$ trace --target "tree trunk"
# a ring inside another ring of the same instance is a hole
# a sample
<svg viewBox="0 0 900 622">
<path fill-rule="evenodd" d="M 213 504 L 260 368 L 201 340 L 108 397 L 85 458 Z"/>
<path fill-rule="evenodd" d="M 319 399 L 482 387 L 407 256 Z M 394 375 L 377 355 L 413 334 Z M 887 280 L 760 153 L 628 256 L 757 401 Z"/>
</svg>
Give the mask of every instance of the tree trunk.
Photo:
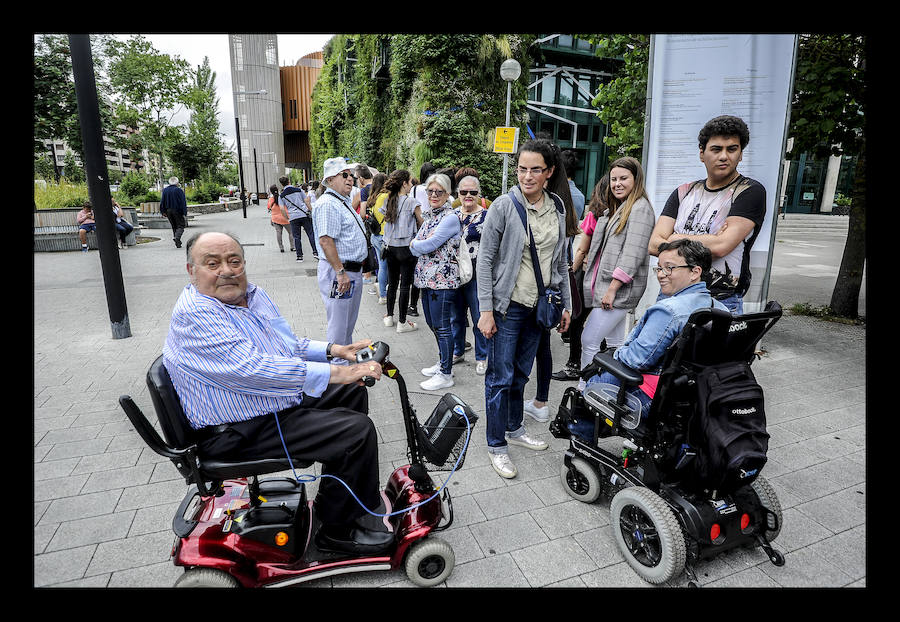
<svg viewBox="0 0 900 622">
<path fill-rule="evenodd" d="M 866 256 L 866 184 L 865 143 L 863 142 L 858 155 L 849 218 L 849 228 L 837 279 L 830 303 L 831 310 L 837 316 L 854 319 L 858 318 L 858 302 Z"/>
</svg>

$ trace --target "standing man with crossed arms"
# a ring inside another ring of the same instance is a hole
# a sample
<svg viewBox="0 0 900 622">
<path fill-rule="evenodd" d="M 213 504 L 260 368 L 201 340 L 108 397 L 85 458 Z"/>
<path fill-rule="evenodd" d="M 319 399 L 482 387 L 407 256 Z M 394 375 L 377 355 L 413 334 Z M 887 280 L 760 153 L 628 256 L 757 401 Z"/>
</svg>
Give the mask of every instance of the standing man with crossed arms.
<svg viewBox="0 0 900 622">
<path fill-rule="evenodd" d="M 659 244 L 685 238 L 700 242 L 711 251 L 713 260 L 707 284 L 714 298 L 721 301 L 733 314 L 743 314 L 743 296 L 748 290 L 751 279 L 749 264 L 750 251 L 762 225 L 766 211 L 766 190 L 759 182 L 740 174 L 737 169 L 749 139 L 749 131 L 745 122 L 737 116 L 724 115 L 711 119 L 701 130 L 698 137 L 700 152 L 699 156 L 707 171 L 707 179 L 682 184 L 670 195 L 651 235 L 648 249 L 651 255 L 658 256 Z"/>
</svg>

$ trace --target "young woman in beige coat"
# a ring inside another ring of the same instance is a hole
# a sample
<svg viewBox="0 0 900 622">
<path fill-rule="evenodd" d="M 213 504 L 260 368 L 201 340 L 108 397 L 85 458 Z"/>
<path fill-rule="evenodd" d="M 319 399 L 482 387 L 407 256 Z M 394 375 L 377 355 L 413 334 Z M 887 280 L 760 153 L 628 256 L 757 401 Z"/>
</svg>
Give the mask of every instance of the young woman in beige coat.
<svg viewBox="0 0 900 622">
<path fill-rule="evenodd" d="M 626 314 L 636 307 L 646 288 L 649 265 L 648 243 L 655 224 L 655 214 L 645 191 L 643 169 L 634 157 L 622 157 L 613 162 L 610 168 L 606 213 L 598 218 L 591 236 L 584 235 L 573 261 L 573 269 L 577 270 L 583 261 L 585 266 L 584 291 L 585 307 L 593 307 L 583 328 L 581 364 L 582 369 L 590 363 L 605 338 L 609 347 L 621 346 L 625 336 Z"/>
</svg>

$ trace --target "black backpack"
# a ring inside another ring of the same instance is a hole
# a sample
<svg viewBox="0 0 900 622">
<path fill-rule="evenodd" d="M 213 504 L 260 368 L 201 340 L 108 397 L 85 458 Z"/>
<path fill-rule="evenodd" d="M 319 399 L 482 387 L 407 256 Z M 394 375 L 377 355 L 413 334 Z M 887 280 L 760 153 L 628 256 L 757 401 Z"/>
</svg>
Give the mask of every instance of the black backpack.
<svg viewBox="0 0 900 622">
<path fill-rule="evenodd" d="M 753 482 L 765 464 L 769 435 L 766 430 L 766 424 L 763 392 L 747 362 L 730 362 L 706 366 L 696 376 L 697 407 L 690 431 L 690 443 L 697 451 L 695 467 L 699 483 L 705 488 L 727 494 Z"/>
</svg>

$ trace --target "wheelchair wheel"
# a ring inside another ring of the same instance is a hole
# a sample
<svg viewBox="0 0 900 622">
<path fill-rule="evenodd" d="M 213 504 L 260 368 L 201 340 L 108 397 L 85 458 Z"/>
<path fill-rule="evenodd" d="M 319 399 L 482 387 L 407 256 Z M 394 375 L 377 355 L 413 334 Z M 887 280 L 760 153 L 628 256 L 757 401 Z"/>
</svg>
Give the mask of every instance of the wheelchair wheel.
<svg viewBox="0 0 900 622">
<path fill-rule="evenodd" d="M 451 573 L 455 564 L 455 555 L 451 546 L 441 539 L 429 537 L 412 545 L 405 558 L 404 567 L 408 577 L 414 584 L 424 587 L 434 586 L 445 580 Z"/>
<path fill-rule="evenodd" d="M 220 570 L 209 568 L 193 568 L 188 570 L 176 580 L 174 587 L 179 588 L 235 588 L 240 587 L 240 583 L 236 578 L 225 572 Z"/>
<path fill-rule="evenodd" d="M 584 503 L 592 503 L 598 499 L 601 493 L 600 479 L 597 470 L 584 459 L 575 457 L 571 461 L 571 468 L 563 463 L 560 470 L 560 478 L 567 493 L 574 498 Z"/>
<path fill-rule="evenodd" d="M 773 529 L 766 528 L 763 534 L 767 541 L 771 542 L 777 538 L 781 530 L 782 518 L 782 508 L 773 487 L 763 476 L 759 476 L 752 482 L 751 487 L 757 495 L 762 505 L 776 515 L 777 519 L 777 526 Z"/>
<path fill-rule="evenodd" d="M 662 498 L 647 488 L 640 486 L 633 486 L 622 489 L 613 497 L 610 507 L 610 521 L 616 541 L 627 562 L 645 581 L 655 584 L 664 583 L 679 574 L 684 568 L 686 557 L 686 545 L 678 519 Z"/>
</svg>

